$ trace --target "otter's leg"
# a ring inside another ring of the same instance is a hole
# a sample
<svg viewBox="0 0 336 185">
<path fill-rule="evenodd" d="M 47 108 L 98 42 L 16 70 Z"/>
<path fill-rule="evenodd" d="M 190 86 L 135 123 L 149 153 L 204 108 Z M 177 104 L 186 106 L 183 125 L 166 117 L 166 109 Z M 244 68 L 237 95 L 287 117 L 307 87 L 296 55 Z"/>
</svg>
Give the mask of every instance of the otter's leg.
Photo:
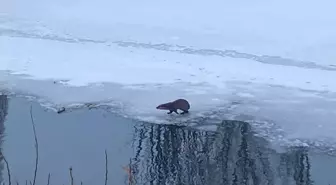
<svg viewBox="0 0 336 185">
<path fill-rule="evenodd" d="M 177 110 L 172 111 L 175 112 L 176 114 L 180 114 L 177 112 Z"/>
<path fill-rule="evenodd" d="M 189 112 L 188 110 L 183 110 L 184 111 L 180 114 L 190 113 Z"/>
<path fill-rule="evenodd" d="M 166 114 L 170 114 L 174 111 L 171 110 Z"/>
</svg>

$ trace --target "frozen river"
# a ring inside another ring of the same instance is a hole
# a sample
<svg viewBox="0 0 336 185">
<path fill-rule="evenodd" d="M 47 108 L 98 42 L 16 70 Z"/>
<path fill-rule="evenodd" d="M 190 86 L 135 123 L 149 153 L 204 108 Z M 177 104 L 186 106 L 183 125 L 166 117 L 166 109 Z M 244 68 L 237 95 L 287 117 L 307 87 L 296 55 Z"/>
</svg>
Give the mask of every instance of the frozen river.
<svg viewBox="0 0 336 185">
<path fill-rule="evenodd" d="M 138 1 L 103 0 L 91 1 L 86 0 L 66 1 L 18 0 L 8 1 L 0 1 L 0 91 L 9 96 L 8 111 L 6 97 L 2 96 L 2 117 L 6 116 L 4 124 L 3 151 L 11 167 L 12 183 L 17 181 L 21 184 L 32 178 L 34 162 L 34 139 L 30 122 L 29 107 L 32 102 L 38 135 L 40 158 L 37 183 L 45 183 L 50 172 L 52 183 L 69 183 L 69 166 L 73 167 L 73 175 L 76 183 L 102 184 L 105 176 L 105 149 L 108 155 L 109 183 L 123 183 L 128 176 L 124 168 L 131 162 L 132 176 L 138 184 L 211 184 L 240 183 L 247 179 L 255 184 L 310 184 L 313 180 L 320 185 L 336 182 L 331 174 L 336 146 L 336 82 L 336 42 L 335 38 L 336 26 L 335 2 L 331 0 L 311 1 L 263 0 L 239 1 L 213 0 L 206 1 L 184 0 L 156 1 L 152 0 Z M 180 98 L 186 99 L 191 103 L 190 115 L 168 115 L 163 111 L 155 110 L 156 106 Z M 4 164 L 2 174 L 4 180 L 8 176 Z M 60 115 L 55 112 L 65 109 Z"/>
</svg>

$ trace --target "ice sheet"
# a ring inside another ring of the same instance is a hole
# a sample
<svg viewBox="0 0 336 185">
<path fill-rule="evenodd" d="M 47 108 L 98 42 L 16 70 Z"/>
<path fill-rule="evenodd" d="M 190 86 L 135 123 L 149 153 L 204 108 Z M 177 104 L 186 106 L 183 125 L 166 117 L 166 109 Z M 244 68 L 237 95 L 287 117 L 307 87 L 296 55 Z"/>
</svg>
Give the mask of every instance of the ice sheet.
<svg viewBox="0 0 336 185">
<path fill-rule="evenodd" d="M 0 67 L 0 86 L 22 94 L 30 94 L 42 98 L 49 107 L 72 106 L 85 102 L 110 105 L 116 113 L 135 119 L 160 123 L 178 123 L 185 122 L 196 125 L 207 119 L 213 122 L 226 118 L 246 120 L 253 124 L 260 134 L 272 140 L 295 143 L 296 138 L 318 145 L 336 140 L 334 123 L 336 102 L 335 67 L 335 42 L 333 37 L 336 27 L 332 1 L 314 2 L 262 1 L 241 1 L 233 3 L 228 1 L 184 2 L 171 1 L 158 3 L 150 0 L 142 2 L 97 1 L 93 4 L 88 1 L 60 1 L 47 3 L 37 0 L 28 3 L 21 0 L 16 0 L 12 9 L 0 8 Z M 191 114 L 182 118 L 175 115 L 170 116 L 153 108 L 158 104 L 173 100 L 180 97 L 188 99 L 192 105 Z"/>
</svg>

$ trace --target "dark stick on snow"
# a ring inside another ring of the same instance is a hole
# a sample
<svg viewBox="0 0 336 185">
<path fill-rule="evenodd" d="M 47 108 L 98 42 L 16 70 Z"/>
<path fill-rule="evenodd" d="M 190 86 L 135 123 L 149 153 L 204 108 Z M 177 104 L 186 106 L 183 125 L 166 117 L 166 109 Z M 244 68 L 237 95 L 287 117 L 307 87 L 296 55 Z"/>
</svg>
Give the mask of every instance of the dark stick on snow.
<svg viewBox="0 0 336 185">
<path fill-rule="evenodd" d="M 105 149 L 105 185 L 107 185 L 108 177 L 108 161 L 107 152 Z"/>
<path fill-rule="evenodd" d="M 3 154 L 2 153 L 1 151 L 1 155 L 3 159 L 5 162 L 7 170 L 8 176 L 9 185 L 11 185 L 11 175 L 9 167 L 9 164 L 7 160 Z"/>
<path fill-rule="evenodd" d="M 71 185 L 74 185 L 74 183 L 72 171 L 72 167 L 69 168 L 69 169 L 71 181 Z"/>
<path fill-rule="evenodd" d="M 33 184 L 31 185 L 35 185 L 37 173 L 38 165 L 38 157 L 39 159 L 38 150 L 38 143 L 36 131 L 35 127 L 34 118 L 33 120 L 32 106 L 30 106 L 30 115 L 33 128 L 34 135 L 35 141 L 35 148 L 36 152 L 35 167 L 34 175 Z"/>
<path fill-rule="evenodd" d="M 65 107 L 63 107 L 56 112 L 59 114 L 65 111 Z"/>
<path fill-rule="evenodd" d="M 48 178 L 47 185 L 51 184 L 50 183 L 50 172 L 48 175 Z"/>
</svg>

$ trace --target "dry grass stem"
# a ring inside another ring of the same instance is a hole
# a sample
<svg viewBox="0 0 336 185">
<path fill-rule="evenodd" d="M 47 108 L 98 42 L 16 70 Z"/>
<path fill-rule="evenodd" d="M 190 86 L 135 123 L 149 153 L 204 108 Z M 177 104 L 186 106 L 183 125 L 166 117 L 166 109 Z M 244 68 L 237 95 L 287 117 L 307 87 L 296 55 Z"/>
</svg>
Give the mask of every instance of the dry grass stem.
<svg viewBox="0 0 336 185">
<path fill-rule="evenodd" d="M 34 118 L 33 120 L 32 106 L 30 106 L 30 113 L 31 121 L 33 128 L 34 135 L 35 141 L 36 158 L 35 161 L 35 169 L 34 173 L 33 184 L 31 185 L 35 185 L 37 173 L 38 167 L 38 160 L 39 156 L 38 149 L 38 143 L 37 136 L 36 132 Z"/>
<path fill-rule="evenodd" d="M 1 151 L 0 154 L 4 161 L 6 165 L 8 177 L 8 181 L 9 185 L 11 185 L 11 174 L 8 161 L 7 160 L 3 154 L 2 153 Z"/>
<path fill-rule="evenodd" d="M 48 175 L 47 185 L 51 184 L 50 183 L 50 172 Z"/>
<path fill-rule="evenodd" d="M 70 175 L 71 185 L 74 185 L 74 181 L 72 171 L 72 167 L 69 168 Z"/>
<path fill-rule="evenodd" d="M 105 185 L 107 185 L 108 177 L 108 159 L 107 152 L 105 149 Z"/>
<path fill-rule="evenodd" d="M 132 185 L 133 183 L 132 170 L 132 161 L 130 157 L 129 169 L 129 173 L 128 171 L 129 175 L 129 185 Z"/>
</svg>

